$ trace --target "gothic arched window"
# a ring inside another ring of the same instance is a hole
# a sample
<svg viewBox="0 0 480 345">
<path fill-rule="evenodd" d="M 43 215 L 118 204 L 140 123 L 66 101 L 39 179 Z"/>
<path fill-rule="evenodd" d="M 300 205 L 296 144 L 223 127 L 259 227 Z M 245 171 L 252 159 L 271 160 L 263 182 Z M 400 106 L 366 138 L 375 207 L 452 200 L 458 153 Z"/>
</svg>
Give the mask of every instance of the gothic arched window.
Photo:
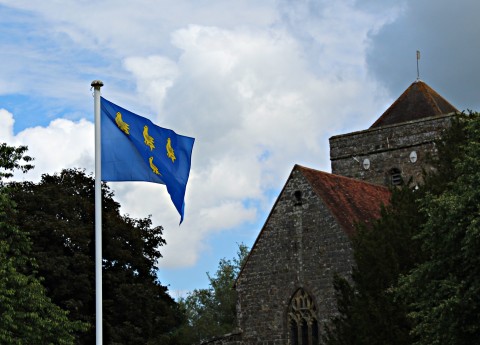
<svg viewBox="0 0 480 345">
<path fill-rule="evenodd" d="M 316 307 L 311 296 L 302 289 L 298 289 L 293 296 L 290 303 L 288 311 L 288 319 L 289 331 L 290 345 L 319 345 L 319 336 L 318 323 L 316 315 Z"/>
</svg>

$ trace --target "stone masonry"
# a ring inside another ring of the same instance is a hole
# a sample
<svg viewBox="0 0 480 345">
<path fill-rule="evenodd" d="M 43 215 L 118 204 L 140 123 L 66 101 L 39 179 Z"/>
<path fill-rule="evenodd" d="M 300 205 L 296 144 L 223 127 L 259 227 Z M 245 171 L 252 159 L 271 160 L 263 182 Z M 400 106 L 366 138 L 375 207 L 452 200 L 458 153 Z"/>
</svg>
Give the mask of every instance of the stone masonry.
<svg viewBox="0 0 480 345">
<path fill-rule="evenodd" d="M 287 313 L 291 298 L 298 289 L 303 288 L 313 296 L 317 308 L 320 312 L 319 326 L 336 312 L 332 280 L 334 272 L 346 277 L 350 272 L 353 261 L 351 248 L 348 237 L 331 214 L 308 185 L 307 181 L 299 172 L 294 170 L 291 177 L 278 199 L 253 249 L 236 285 L 238 296 L 237 314 L 244 344 L 284 345 L 288 343 Z"/>
<path fill-rule="evenodd" d="M 449 126 L 457 110 L 427 85 L 416 80 L 368 130 L 330 137 L 331 174 L 295 165 L 287 181 L 256 240 L 237 279 L 235 286 L 238 295 L 237 306 L 237 327 L 236 332 L 205 342 L 209 345 L 320 345 L 325 325 L 337 312 L 333 281 L 334 274 L 349 278 L 354 263 L 352 250 L 349 236 L 354 235 L 356 222 L 368 223 L 380 215 L 380 205 L 389 203 L 390 189 L 383 187 L 405 183 L 411 180 L 415 185 L 422 181 L 423 171 L 434 169 L 427 161 L 427 156 L 436 154 L 435 141 L 440 138 L 444 129 Z"/>
<path fill-rule="evenodd" d="M 365 130 L 331 137 L 330 142 L 330 150 L 332 173 L 387 186 L 392 185 L 391 176 L 395 168 L 399 171 L 404 182 L 412 178 L 414 184 L 420 183 L 422 176 L 422 169 L 433 169 L 430 165 L 426 164 L 427 155 L 435 154 L 435 148 L 434 141 L 439 139 L 443 129 L 448 126 L 454 114 L 447 115 L 431 117 L 399 124 Z"/>
</svg>

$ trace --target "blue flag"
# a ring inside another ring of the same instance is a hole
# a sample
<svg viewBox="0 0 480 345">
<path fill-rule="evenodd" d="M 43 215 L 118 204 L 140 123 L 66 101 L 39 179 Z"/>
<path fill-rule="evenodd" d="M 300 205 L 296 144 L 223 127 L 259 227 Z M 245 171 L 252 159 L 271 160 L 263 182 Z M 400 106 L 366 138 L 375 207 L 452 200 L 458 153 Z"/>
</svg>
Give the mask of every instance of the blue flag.
<svg viewBox="0 0 480 345">
<path fill-rule="evenodd" d="M 103 181 L 144 181 L 165 184 L 173 202 L 181 217 L 180 224 L 183 220 L 184 214 L 184 199 L 186 187 L 189 176 L 194 138 L 178 135 L 174 131 L 156 126 L 149 120 L 120 107 L 101 97 L 101 163 Z"/>
</svg>

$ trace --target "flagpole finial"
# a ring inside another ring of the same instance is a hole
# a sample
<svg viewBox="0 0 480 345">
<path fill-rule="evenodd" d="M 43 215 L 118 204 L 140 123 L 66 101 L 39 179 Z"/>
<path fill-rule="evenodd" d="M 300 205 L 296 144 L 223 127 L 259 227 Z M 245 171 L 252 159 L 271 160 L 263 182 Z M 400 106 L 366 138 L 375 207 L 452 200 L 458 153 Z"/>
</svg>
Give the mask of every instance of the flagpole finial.
<svg viewBox="0 0 480 345">
<path fill-rule="evenodd" d="M 94 88 L 100 88 L 104 85 L 102 81 L 100 80 L 94 80 L 93 82 L 92 80 L 91 86 Z"/>
</svg>

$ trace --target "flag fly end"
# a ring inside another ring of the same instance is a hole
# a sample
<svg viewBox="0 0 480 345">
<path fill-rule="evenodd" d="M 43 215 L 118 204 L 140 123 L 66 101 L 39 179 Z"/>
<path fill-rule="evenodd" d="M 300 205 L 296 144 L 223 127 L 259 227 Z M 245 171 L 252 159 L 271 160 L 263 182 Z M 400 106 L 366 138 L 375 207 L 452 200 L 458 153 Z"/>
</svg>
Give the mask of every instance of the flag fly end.
<svg viewBox="0 0 480 345">
<path fill-rule="evenodd" d="M 167 190 L 174 205 L 181 217 L 180 224 L 184 219 L 184 198 L 190 171 L 192 151 L 194 143 L 194 138 L 189 137 L 178 134 L 172 130 L 158 126 L 148 119 L 119 106 L 102 97 L 101 102 L 101 153 L 102 181 L 143 181 L 157 183 L 166 185 Z"/>
</svg>

